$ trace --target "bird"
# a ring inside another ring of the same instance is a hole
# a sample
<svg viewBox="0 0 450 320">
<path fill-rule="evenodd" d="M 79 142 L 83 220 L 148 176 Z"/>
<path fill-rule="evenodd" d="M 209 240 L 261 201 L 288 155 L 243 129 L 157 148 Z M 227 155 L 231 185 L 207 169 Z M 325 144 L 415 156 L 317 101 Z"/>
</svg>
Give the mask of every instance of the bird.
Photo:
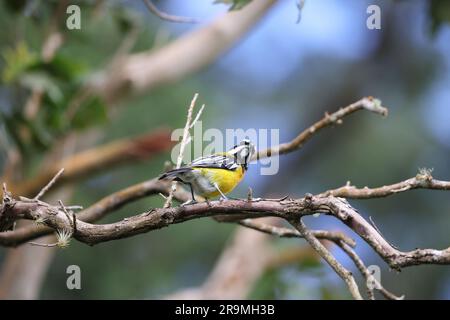
<svg viewBox="0 0 450 320">
<path fill-rule="evenodd" d="M 168 171 L 159 176 L 159 180 L 168 179 L 180 182 L 190 187 L 192 199 L 184 203 L 183 205 L 196 203 L 195 194 L 200 195 L 207 200 L 219 196 L 222 201 L 228 199 L 226 194 L 230 192 L 240 183 L 248 169 L 248 165 L 255 151 L 255 147 L 249 139 L 245 139 L 226 152 L 217 153 L 197 158 L 189 164 L 179 168 Z"/>
</svg>

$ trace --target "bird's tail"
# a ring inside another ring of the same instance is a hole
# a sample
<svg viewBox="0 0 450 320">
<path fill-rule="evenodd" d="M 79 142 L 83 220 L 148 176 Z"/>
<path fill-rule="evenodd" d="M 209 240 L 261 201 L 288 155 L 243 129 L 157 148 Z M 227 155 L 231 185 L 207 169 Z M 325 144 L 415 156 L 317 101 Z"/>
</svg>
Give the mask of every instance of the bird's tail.
<svg viewBox="0 0 450 320">
<path fill-rule="evenodd" d="M 179 174 L 188 172 L 192 170 L 192 168 L 187 167 L 183 167 L 185 168 L 174 169 L 166 172 L 161 175 L 158 179 L 159 180 L 170 178 L 177 178 Z"/>
</svg>

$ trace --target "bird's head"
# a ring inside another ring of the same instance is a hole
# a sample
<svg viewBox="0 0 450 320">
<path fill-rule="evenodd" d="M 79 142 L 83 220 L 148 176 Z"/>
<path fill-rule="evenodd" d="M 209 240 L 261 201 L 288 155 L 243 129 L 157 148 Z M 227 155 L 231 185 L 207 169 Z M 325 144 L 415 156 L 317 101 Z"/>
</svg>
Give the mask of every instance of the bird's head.
<svg viewBox="0 0 450 320">
<path fill-rule="evenodd" d="M 256 150 L 254 145 L 253 145 L 249 139 L 245 139 L 240 142 L 240 144 L 235 146 L 228 152 L 229 154 L 234 156 L 237 163 L 243 166 L 243 167 L 246 171 L 248 168 L 248 164 Z"/>
</svg>

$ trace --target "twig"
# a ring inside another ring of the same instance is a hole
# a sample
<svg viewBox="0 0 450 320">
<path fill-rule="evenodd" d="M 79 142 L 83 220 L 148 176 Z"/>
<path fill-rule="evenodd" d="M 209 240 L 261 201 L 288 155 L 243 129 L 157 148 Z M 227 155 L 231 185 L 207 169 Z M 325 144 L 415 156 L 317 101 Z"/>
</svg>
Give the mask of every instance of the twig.
<svg viewBox="0 0 450 320">
<path fill-rule="evenodd" d="M 199 119 L 202 113 L 205 106 L 205 104 L 203 104 L 197 114 L 195 118 L 192 122 L 189 128 L 192 129 L 195 125 Z"/>
<path fill-rule="evenodd" d="M 161 19 L 164 20 L 171 22 L 180 23 L 198 23 L 199 21 L 193 18 L 188 17 L 184 17 L 173 15 L 168 14 L 160 10 L 155 6 L 151 0 L 143 0 L 144 3 L 151 13 L 152 13 Z"/>
<path fill-rule="evenodd" d="M 64 168 L 61 168 L 57 173 L 45 187 L 41 189 L 41 191 L 32 199 L 37 201 L 38 200 L 52 187 L 59 177 L 63 174 L 64 170 Z"/>
<path fill-rule="evenodd" d="M 65 248 L 69 245 L 71 237 L 72 237 L 73 233 L 64 229 L 60 230 L 58 229 L 56 232 L 57 241 L 58 242 L 49 244 L 33 242 L 29 242 L 29 244 L 34 246 L 49 247 L 54 247 Z"/>
<path fill-rule="evenodd" d="M 198 93 L 195 93 L 193 98 L 188 109 L 187 118 L 183 133 L 182 140 L 180 144 L 179 154 L 177 158 L 176 169 L 179 169 L 181 166 L 186 145 L 190 142 L 190 135 L 189 130 L 193 124 L 200 117 L 200 113 L 203 111 L 204 105 L 202 107 L 199 112 L 195 118 L 194 122 L 192 120 L 193 110 L 198 97 Z M 168 209 L 171 205 L 172 197 L 177 188 L 177 182 L 173 180 L 170 192 L 167 198 L 163 207 Z"/>
<path fill-rule="evenodd" d="M 300 233 L 311 246 L 332 268 L 344 281 L 347 285 L 352 296 L 356 300 L 362 300 L 362 297 L 360 293 L 356 282 L 351 272 L 346 269 L 339 263 L 322 243 L 313 235 L 311 231 L 307 229 L 303 222 L 299 219 L 293 219 L 289 221 Z"/>
<path fill-rule="evenodd" d="M 252 219 L 239 220 L 239 224 L 245 227 L 265 233 L 274 235 L 279 237 L 290 238 L 304 238 L 299 231 L 294 229 L 279 227 L 258 222 Z M 328 240 L 335 242 L 342 242 L 352 247 L 356 245 L 355 241 L 344 234 L 340 232 L 335 232 L 323 230 L 311 230 L 312 235 L 319 239 L 323 239 Z"/>
<path fill-rule="evenodd" d="M 365 278 L 369 299 L 373 300 L 375 299 L 373 290 L 376 289 L 380 291 L 386 299 L 393 300 L 403 300 L 404 296 L 399 297 L 385 289 L 377 279 L 373 276 L 364 263 L 354 250 L 345 243 L 340 241 L 339 247 L 352 259 L 356 266 L 363 276 Z"/>
<path fill-rule="evenodd" d="M 317 196 L 327 197 L 328 196 L 342 197 L 352 199 L 369 199 L 385 197 L 399 193 L 415 189 L 447 190 L 450 190 L 450 181 L 434 180 L 430 173 L 426 175 L 420 172 L 414 177 L 397 183 L 376 188 L 370 188 L 366 187 L 362 188 L 357 188 L 354 186 L 348 184 L 342 187 L 335 189 L 326 191 Z"/>
<path fill-rule="evenodd" d="M 386 107 L 381 106 L 381 101 L 372 97 L 366 97 L 335 112 L 330 115 L 326 114 L 324 118 L 314 124 L 310 127 L 299 134 L 296 138 L 289 142 L 281 144 L 277 146 L 265 149 L 258 152 L 252 159 L 253 160 L 269 157 L 279 154 L 283 154 L 291 152 L 298 149 L 316 133 L 320 130 L 331 125 L 342 123 L 342 118 L 359 110 L 366 110 L 385 116 L 389 113 Z"/>
<path fill-rule="evenodd" d="M 450 248 L 442 250 L 430 249 L 418 249 L 407 252 L 400 251 L 394 248 L 348 202 L 341 198 L 309 196 L 308 198 L 290 199 L 282 201 L 264 200 L 250 202 L 246 200 L 208 201 L 182 207 L 153 209 L 150 214 L 146 213 L 133 216 L 126 221 L 107 224 L 92 224 L 82 221 L 81 214 L 77 224 L 77 239 L 88 244 L 93 244 L 128 237 L 192 219 L 213 216 L 220 216 L 239 217 L 239 220 L 269 216 L 276 216 L 287 220 L 313 214 L 318 212 L 334 216 L 348 226 L 367 242 L 391 268 L 398 270 L 405 267 L 422 264 L 450 264 Z M 19 218 L 35 219 L 37 214 L 42 217 L 48 218 L 45 223 L 53 229 L 69 229 L 65 215 L 61 216 L 53 206 L 43 203 L 13 200 L 11 205 L 7 207 L 7 215 Z M 4 245 L 14 245 L 17 238 L 22 239 L 25 235 L 29 238 L 30 234 L 23 234 L 21 228 L 13 232 L 0 232 L 0 243 Z M 88 217 L 94 220 L 105 213 L 104 203 L 100 201 L 97 205 L 93 206 Z M 106 197 L 107 210 L 114 210 L 114 199 L 110 200 Z M 140 197 L 134 192 L 126 197 L 127 199 Z M 162 191 L 151 189 L 156 194 Z M 33 230 L 32 235 L 36 235 Z"/>
<path fill-rule="evenodd" d="M 57 243 L 58 242 L 49 244 L 41 243 L 33 242 L 29 242 L 27 243 L 34 246 L 45 247 L 55 247 L 59 244 Z"/>
</svg>

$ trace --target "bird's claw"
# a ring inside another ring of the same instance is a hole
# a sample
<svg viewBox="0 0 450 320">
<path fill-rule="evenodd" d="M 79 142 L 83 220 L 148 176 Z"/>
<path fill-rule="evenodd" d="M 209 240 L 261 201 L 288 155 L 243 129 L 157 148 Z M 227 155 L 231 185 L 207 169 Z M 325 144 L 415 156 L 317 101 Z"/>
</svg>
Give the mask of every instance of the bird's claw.
<svg viewBox="0 0 450 320">
<path fill-rule="evenodd" d="M 182 207 L 189 205 L 192 205 L 197 203 L 198 202 L 194 199 L 191 199 L 185 202 L 180 205 Z"/>
</svg>

